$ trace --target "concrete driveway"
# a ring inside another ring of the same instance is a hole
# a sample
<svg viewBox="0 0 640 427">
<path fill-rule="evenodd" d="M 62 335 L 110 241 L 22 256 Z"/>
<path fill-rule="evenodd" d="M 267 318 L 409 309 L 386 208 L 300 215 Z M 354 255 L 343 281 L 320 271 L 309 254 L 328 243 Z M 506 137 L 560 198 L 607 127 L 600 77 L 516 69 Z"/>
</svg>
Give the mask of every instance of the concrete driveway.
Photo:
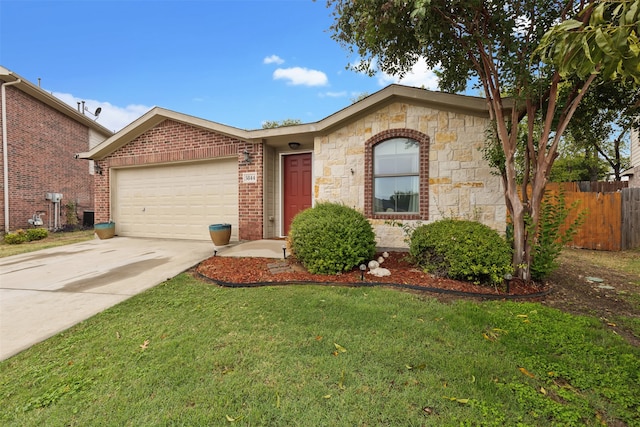
<svg viewBox="0 0 640 427">
<path fill-rule="evenodd" d="M 5 359 L 98 313 L 164 281 L 171 278 L 213 255 L 214 246 L 211 241 L 170 240 L 118 237 L 111 239 L 90 241 L 0 259 L 0 361 Z"/>
</svg>

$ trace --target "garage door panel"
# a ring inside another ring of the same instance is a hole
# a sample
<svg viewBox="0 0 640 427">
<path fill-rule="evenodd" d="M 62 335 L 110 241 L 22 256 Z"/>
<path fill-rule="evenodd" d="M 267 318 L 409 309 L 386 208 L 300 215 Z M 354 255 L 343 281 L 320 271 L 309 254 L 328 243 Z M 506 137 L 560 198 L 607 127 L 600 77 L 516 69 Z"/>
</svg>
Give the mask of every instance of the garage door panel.
<svg viewBox="0 0 640 427">
<path fill-rule="evenodd" d="M 214 223 L 232 223 L 232 239 L 237 241 L 238 217 L 238 176 L 236 159 L 225 159 L 212 162 L 123 169 L 114 171 L 113 211 L 117 234 L 125 236 L 175 238 L 209 240 L 208 225 Z"/>
</svg>

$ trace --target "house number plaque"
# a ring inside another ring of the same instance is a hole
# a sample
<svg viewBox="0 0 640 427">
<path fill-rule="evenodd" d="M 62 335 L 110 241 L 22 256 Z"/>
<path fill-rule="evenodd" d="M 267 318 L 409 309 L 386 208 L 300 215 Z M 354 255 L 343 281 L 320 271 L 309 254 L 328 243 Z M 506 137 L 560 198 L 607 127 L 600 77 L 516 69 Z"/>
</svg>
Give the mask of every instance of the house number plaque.
<svg viewBox="0 0 640 427">
<path fill-rule="evenodd" d="M 245 172 L 247 173 L 243 173 L 243 183 L 257 183 L 257 173 L 255 172 Z"/>
</svg>

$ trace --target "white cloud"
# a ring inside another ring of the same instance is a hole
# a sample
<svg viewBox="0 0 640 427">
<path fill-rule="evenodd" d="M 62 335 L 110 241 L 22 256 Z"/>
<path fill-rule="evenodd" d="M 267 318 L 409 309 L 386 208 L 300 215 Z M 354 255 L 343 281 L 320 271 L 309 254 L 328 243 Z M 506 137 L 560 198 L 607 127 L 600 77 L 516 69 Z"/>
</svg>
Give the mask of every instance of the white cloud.
<svg viewBox="0 0 640 427">
<path fill-rule="evenodd" d="M 65 93 L 53 92 L 53 96 L 58 98 L 72 107 L 77 109 L 79 102 L 85 101 L 85 106 L 91 113 L 95 112 L 97 108 L 101 108 L 101 112 L 95 121 L 111 131 L 118 131 L 138 118 L 151 109 L 152 107 L 137 104 L 133 104 L 122 107 L 113 105 L 108 102 L 77 98 L 71 94 Z M 87 112 L 87 116 L 91 118 L 96 118 Z"/>
<path fill-rule="evenodd" d="M 400 78 L 381 72 L 378 75 L 378 81 L 381 86 L 385 86 L 389 84 L 396 83 L 416 87 L 423 87 L 427 89 L 434 90 L 438 90 L 438 79 L 433 70 L 426 65 L 426 61 L 421 57 L 414 65 L 411 70 L 404 75 L 404 77 Z"/>
<path fill-rule="evenodd" d="M 291 68 L 279 68 L 274 71 L 273 76 L 274 79 L 282 79 L 287 80 L 290 85 L 321 86 L 328 85 L 328 79 L 325 73 L 317 70 L 312 70 L 300 67 L 293 67 Z"/>
<path fill-rule="evenodd" d="M 342 91 L 338 92 L 328 91 L 329 92 L 320 93 L 319 96 L 322 97 L 327 97 L 334 98 L 345 97 L 347 96 L 347 92 L 346 91 Z"/>
<path fill-rule="evenodd" d="M 270 55 L 272 56 L 265 57 L 263 61 L 264 64 L 274 64 L 274 63 L 279 65 L 285 62 L 283 59 L 276 55 Z"/>
</svg>

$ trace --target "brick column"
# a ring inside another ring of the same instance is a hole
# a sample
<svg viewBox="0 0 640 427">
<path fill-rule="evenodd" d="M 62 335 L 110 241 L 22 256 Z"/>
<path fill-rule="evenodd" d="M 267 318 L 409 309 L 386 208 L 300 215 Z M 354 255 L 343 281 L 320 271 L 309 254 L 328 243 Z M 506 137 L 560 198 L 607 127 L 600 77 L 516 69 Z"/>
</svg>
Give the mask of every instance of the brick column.
<svg viewBox="0 0 640 427">
<path fill-rule="evenodd" d="M 264 189 L 263 185 L 264 167 L 264 147 L 262 144 L 240 143 L 238 146 L 238 178 L 239 186 L 238 205 L 239 240 L 259 240 L 263 238 L 264 198 L 263 200 Z M 244 177 L 245 172 L 249 174 L 256 173 L 256 178 L 255 182 L 245 182 Z M 245 162 L 245 150 L 249 153 L 250 158 L 249 162 Z"/>
</svg>

